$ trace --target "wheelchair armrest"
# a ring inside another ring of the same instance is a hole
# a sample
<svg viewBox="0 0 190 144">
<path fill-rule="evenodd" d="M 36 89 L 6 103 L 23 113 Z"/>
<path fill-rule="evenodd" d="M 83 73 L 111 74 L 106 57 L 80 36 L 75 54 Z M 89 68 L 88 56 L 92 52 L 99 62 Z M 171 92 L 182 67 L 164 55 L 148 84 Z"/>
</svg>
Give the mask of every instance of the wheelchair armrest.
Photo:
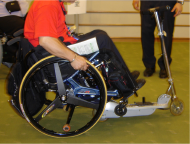
<svg viewBox="0 0 190 144">
<path fill-rule="evenodd" d="M 24 29 L 21 29 L 13 33 L 13 36 L 16 37 L 17 37 L 24 33 Z"/>
<path fill-rule="evenodd" d="M 22 37 L 17 37 L 15 38 L 14 38 L 8 41 L 7 44 L 9 46 L 10 46 L 15 43 L 18 42 L 20 42 L 21 38 Z"/>
</svg>

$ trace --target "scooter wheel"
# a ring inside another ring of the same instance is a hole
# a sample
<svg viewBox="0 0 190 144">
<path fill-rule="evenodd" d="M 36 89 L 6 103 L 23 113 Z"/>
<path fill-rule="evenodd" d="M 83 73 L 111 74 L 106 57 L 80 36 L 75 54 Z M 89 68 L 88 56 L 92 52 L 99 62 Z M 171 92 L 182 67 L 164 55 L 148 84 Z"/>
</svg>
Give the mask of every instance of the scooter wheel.
<svg viewBox="0 0 190 144">
<path fill-rule="evenodd" d="M 184 109 L 184 102 L 181 100 L 177 98 L 175 98 L 171 103 L 170 108 L 170 112 L 175 116 L 181 115 L 183 113 Z"/>
<path fill-rule="evenodd" d="M 127 108 L 125 106 L 121 105 L 118 105 L 116 106 L 114 111 L 116 115 L 121 116 L 125 115 L 127 112 Z"/>
</svg>

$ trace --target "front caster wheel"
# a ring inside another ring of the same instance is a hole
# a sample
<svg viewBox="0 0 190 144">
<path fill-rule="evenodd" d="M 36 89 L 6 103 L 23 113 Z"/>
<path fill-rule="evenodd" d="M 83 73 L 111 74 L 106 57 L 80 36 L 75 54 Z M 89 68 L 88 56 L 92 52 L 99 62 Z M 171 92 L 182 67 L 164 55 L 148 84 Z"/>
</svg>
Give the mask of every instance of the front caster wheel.
<svg viewBox="0 0 190 144">
<path fill-rule="evenodd" d="M 121 116 L 125 115 L 127 113 L 127 109 L 125 105 L 118 105 L 116 106 L 114 111 L 116 115 Z"/>
<path fill-rule="evenodd" d="M 171 103 L 170 108 L 170 112 L 175 116 L 181 115 L 183 113 L 184 109 L 184 102 L 181 100 L 177 98 L 175 98 Z"/>
</svg>

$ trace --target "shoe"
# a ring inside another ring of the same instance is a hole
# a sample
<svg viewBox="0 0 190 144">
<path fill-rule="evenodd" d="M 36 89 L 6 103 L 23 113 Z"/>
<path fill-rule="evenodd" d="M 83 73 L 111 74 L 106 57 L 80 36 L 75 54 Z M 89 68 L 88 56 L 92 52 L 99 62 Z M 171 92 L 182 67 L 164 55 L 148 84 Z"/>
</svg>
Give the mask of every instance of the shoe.
<svg viewBox="0 0 190 144">
<path fill-rule="evenodd" d="M 146 82 L 144 79 L 140 79 L 136 80 L 136 81 L 138 85 L 138 86 L 137 90 L 141 88 Z"/>
<path fill-rule="evenodd" d="M 161 69 L 159 75 L 160 78 L 167 78 L 167 74 L 166 70 Z"/>
<path fill-rule="evenodd" d="M 155 69 L 153 68 L 146 68 L 144 72 L 144 76 L 147 77 L 148 77 L 152 76 L 155 71 Z"/>
<path fill-rule="evenodd" d="M 138 71 L 135 71 L 131 72 L 132 77 L 136 80 L 139 76 L 140 74 L 140 72 Z"/>
</svg>

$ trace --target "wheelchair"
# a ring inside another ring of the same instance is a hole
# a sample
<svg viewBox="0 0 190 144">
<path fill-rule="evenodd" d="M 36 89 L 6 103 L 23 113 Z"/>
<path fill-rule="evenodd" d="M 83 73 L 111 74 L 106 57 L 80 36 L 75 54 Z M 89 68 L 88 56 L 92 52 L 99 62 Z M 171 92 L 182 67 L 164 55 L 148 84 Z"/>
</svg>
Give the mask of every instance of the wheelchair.
<svg viewBox="0 0 190 144">
<path fill-rule="evenodd" d="M 25 68 L 22 80 L 16 92 L 19 94 L 19 106 L 15 104 L 14 95 L 11 103 L 18 110 L 22 117 L 26 119 L 29 124 L 38 131 L 46 135 L 53 137 L 72 137 L 80 135 L 91 129 L 96 123 L 100 121 L 104 122 L 109 118 L 129 117 L 136 116 L 144 116 L 151 115 L 157 109 L 168 109 L 168 104 L 171 99 L 170 111 L 174 115 L 181 115 L 184 109 L 183 103 L 175 94 L 173 83 L 168 65 L 166 64 L 169 72 L 169 83 L 170 85 L 166 93 L 158 96 L 157 102 L 146 102 L 143 96 L 142 102 L 137 102 L 133 104 L 128 104 L 127 99 L 121 97 L 118 102 L 113 98 L 118 98 L 120 92 L 116 89 L 107 89 L 107 84 L 101 68 L 106 62 L 99 59 L 99 52 L 92 53 L 88 58 L 87 62 L 89 66 L 88 70 L 84 71 L 79 70 L 65 74 L 63 74 L 64 68 L 69 65 L 69 61 L 51 55 L 38 60 L 33 49 L 24 57 Z M 162 48 L 164 55 L 166 56 L 164 45 L 162 42 L 163 46 Z M 29 58 L 31 58 L 33 62 L 27 63 Z M 18 41 L 26 40 L 23 38 L 15 40 Z M 156 9 L 152 9 L 157 17 Z M 32 106 L 36 108 L 36 110 L 32 112 Z M 33 92 L 33 98 L 29 97 Z M 130 96 L 137 92 L 133 91 Z M 161 40 L 163 40 L 163 35 L 161 35 Z M 30 68 L 26 67 L 30 64 Z M 38 104 L 33 102 L 38 101 Z M 165 57 L 166 62 L 167 63 L 167 58 Z M 34 89 L 29 91 L 32 87 Z M 14 44 L 14 39 L 13 42 L 9 41 Z"/>
<path fill-rule="evenodd" d="M 20 114 L 24 118 L 37 130 L 46 135 L 53 137 L 70 137 L 79 135 L 86 132 L 94 126 L 100 119 L 104 111 L 107 100 L 112 98 L 107 97 L 107 91 L 110 96 L 117 94 L 117 91 L 108 91 L 103 77 L 99 70 L 92 63 L 97 63 L 97 60 L 95 58 L 99 52 L 93 53 L 88 60 L 89 67 L 87 71 L 82 71 L 78 70 L 64 78 L 60 68 L 68 65 L 70 63 L 68 61 L 51 55 L 40 60 L 36 59 L 36 56 L 32 50 L 25 56 L 24 63 L 30 58 L 32 65 L 25 63 L 25 74 L 19 87 L 19 106 L 13 101 L 15 100 L 14 96 L 11 102 L 12 104 Z M 28 98 L 28 89 L 33 88 L 31 93 L 35 91 L 40 95 L 35 95 L 34 99 L 37 99 L 38 101 L 43 103 L 43 106 L 39 106 L 35 112 L 31 111 L 31 105 L 38 106 L 30 102 L 33 102 L 32 98 Z M 48 66 L 54 67 L 55 71 L 49 74 Z M 15 40 L 18 41 L 26 40 L 27 39 L 22 38 Z M 31 65 L 30 69 L 26 68 L 29 65 Z M 15 42 L 10 41 L 11 44 Z"/>
<path fill-rule="evenodd" d="M 19 43 L 15 43 L 10 45 L 11 44 L 7 44 L 9 40 L 10 40 L 23 34 L 23 29 L 21 29 L 17 31 L 14 33 L 12 34 L 14 35 L 9 35 L 5 33 L 0 29 L 0 64 L 2 63 L 8 67 L 10 68 L 13 62 L 14 64 L 16 61 L 16 53 L 19 47 Z"/>
</svg>

